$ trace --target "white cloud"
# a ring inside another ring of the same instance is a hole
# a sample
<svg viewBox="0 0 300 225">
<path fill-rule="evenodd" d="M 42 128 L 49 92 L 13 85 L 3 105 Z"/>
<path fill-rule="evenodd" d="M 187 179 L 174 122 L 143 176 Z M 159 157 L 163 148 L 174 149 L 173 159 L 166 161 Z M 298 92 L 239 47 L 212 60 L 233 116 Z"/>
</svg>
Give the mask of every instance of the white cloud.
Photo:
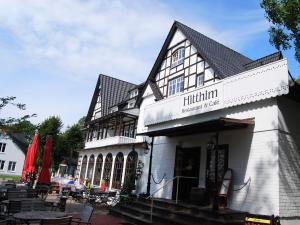
<svg viewBox="0 0 300 225">
<path fill-rule="evenodd" d="M 237 50 L 243 50 L 245 46 L 259 34 L 267 29 L 267 25 L 259 11 L 243 12 L 234 16 L 226 14 L 226 16 L 220 15 L 216 21 L 211 20 L 211 11 L 202 6 L 203 2 L 195 3 L 197 8 L 202 8 L 202 12 L 190 13 L 187 8 L 179 13 L 174 4 L 167 1 L 151 0 L 39 0 L 10 0 L 1 2 L 0 13 L 0 40 L 1 82 L 9 84 L 0 90 L 0 95 L 10 95 L 17 96 L 20 101 L 27 104 L 28 113 L 36 112 L 39 116 L 33 120 L 36 122 L 41 121 L 47 116 L 57 114 L 61 116 L 65 124 L 71 124 L 77 121 L 79 117 L 86 114 L 98 73 L 110 75 L 135 83 L 144 81 L 149 73 L 171 26 L 174 20 L 178 20 L 206 35 L 219 41 Z M 13 114 L 13 109 L 0 113 L 7 115 L 20 115 L 19 110 Z M 175 4 L 186 4 L 183 0 Z M 215 19 L 219 15 L 213 15 Z"/>
<path fill-rule="evenodd" d="M 46 0 L 12 0 L 1 2 L 0 15 L 0 27 L 7 29 L 12 33 L 20 47 L 22 53 L 28 62 L 33 64 L 44 63 L 75 79 L 81 79 L 94 76 L 99 73 L 111 74 L 124 77 L 131 76 L 130 81 L 141 80 L 146 77 L 154 61 L 149 59 L 149 53 L 153 58 L 158 51 L 175 17 L 176 13 L 161 2 L 156 0 L 132 1 L 114 1 L 102 0 L 96 1 L 62 0 L 58 1 Z M 219 31 L 215 29 L 206 21 L 198 22 L 196 21 L 188 21 L 188 25 L 228 45 L 239 49 L 251 35 L 261 31 L 261 24 L 253 24 L 253 29 L 235 28 L 235 30 Z M 152 49 L 148 46 L 154 46 L 158 49 Z"/>
<path fill-rule="evenodd" d="M 30 1 L 23 1 L 11 0 L 2 4 L 0 11 L 0 26 L 9 30 L 19 43 L 26 58 L 33 62 L 46 60 L 54 66 L 64 71 L 64 75 L 69 73 L 78 77 L 93 76 L 100 72 L 111 73 L 123 73 L 122 75 L 129 75 L 140 76 L 144 71 L 144 67 L 148 67 L 151 65 L 143 59 L 147 57 L 142 50 L 148 43 L 161 39 L 166 30 L 168 30 L 171 23 L 171 18 L 169 14 L 162 11 L 164 7 L 161 3 L 154 1 L 90 1 L 68 0 L 54 1 L 50 0 L 40 1 L 28 0 Z M 138 68 L 138 71 L 132 71 L 132 68 Z"/>
</svg>

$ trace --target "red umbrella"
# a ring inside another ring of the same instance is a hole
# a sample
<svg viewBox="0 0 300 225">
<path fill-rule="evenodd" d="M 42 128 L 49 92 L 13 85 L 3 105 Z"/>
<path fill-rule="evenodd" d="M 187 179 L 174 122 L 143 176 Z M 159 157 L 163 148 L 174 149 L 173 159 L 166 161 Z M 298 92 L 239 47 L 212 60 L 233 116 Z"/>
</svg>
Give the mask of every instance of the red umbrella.
<svg viewBox="0 0 300 225">
<path fill-rule="evenodd" d="M 50 170 L 49 172 L 51 165 L 51 160 L 52 146 L 53 140 L 51 135 L 48 135 L 46 141 L 46 145 L 45 143 L 44 150 L 43 161 L 41 171 L 38 178 L 38 183 L 41 184 L 50 184 Z"/>
<path fill-rule="evenodd" d="M 35 167 L 37 159 L 38 153 L 38 131 L 36 131 L 31 145 L 30 150 L 27 155 L 28 155 L 28 167 L 26 171 L 28 173 L 36 173 L 36 169 Z"/>
<path fill-rule="evenodd" d="M 24 162 L 22 173 L 21 179 L 24 180 L 26 180 L 26 172 L 28 169 L 28 156 L 30 153 L 29 154 L 31 147 L 31 145 L 29 145 L 27 151 Z"/>
</svg>

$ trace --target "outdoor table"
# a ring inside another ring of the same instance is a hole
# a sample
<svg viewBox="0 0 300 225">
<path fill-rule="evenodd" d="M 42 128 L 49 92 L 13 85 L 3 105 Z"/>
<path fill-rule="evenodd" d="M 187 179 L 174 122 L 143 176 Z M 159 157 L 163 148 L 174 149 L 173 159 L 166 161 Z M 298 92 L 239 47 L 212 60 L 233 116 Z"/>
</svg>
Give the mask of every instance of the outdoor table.
<svg viewBox="0 0 300 225">
<path fill-rule="evenodd" d="M 8 205 L 10 201 L 21 201 L 19 202 L 26 201 L 33 201 L 31 202 L 38 201 L 42 201 L 41 199 L 31 198 L 12 198 L 14 199 L 5 200 L 1 201 L 2 204 L 7 205 Z"/>
<path fill-rule="evenodd" d="M 53 219 L 67 216 L 67 214 L 63 212 L 51 211 L 29 211 L 25 212 L 20 212 L 13 215 L 14 218 L 22 221 L 26 223 L 26 224 L 30 224 L 30 221 L 38 221 L 44 219 Z"/>
</svg>

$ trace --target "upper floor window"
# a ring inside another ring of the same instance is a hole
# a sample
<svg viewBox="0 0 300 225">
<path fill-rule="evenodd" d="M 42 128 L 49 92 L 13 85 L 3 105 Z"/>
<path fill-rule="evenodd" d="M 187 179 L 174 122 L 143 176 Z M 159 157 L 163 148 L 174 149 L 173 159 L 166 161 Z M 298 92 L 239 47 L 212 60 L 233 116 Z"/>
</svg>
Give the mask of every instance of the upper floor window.
<svg viewBox="0 0 300 225">
<path fill-rule="evenodd" d="M 168 88 L 168 94 L 169 96 L 174 95 L 176 94 L 184 91 L 184 76 L 180 76 L 180 77 L 175 78 L 169 81 Z"/>
<path fill-rule="evenodd" d="M 204 84 L 204 73 L 197 75 L 196 80 L 196 86 L 199 87 L 203 86 Z"/>
<path fill-rule="evenodd" d="M 16 162 L 10 161 L 9 160 L 8 171 L 13 172 L 15 172 L 16 164 Z"/>
<path fill-rule="evenodd" d="M 0 143 L 0 153 L 4 153 L 5 152 L 6 144 L 7 143 Z"/>
<path fill-rule="evenodd" d="M 5 160 L 0 160 L 0 171 L 3 171 L 4 170 Z"/>
<path fill-rule="evenodd" d="M 171 63 L 171 67 L 174 67 L 183 63 L 184 58 L 184 54 L 185 50 L 184 48 L 179 48 L 179 49 L 175 51 L 172 55 Z"/>
</svg>

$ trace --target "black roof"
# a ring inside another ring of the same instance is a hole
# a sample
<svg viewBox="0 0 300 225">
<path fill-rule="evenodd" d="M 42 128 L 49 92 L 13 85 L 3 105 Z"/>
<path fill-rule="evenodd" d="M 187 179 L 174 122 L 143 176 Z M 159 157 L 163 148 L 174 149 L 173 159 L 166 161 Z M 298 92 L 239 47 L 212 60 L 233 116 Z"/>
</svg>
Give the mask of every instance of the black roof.
<svg viewBox="0 0 300 225">
<path fill-rule="evenodd" d="M 237 74 L 255 67 L 265 64 L 278 60 L 278 53 L 275 55 L 266 59 L 260 59 L 260 61 L 254 61 L 247 57 L 235 51 L 212 39 L 179 22 L 175 21 L 172 26 L 166 39 L 150 73 L 147 79 L 146 84 L 149 84 L 157 101 L 163 98 L 163 96 L 156 84 L 155 77 L 168 49 L 170 43 L 175 32 L 179 29 L 186 37 L 197 50 L 197 51 L 210 65 L 219 77 L 221 79 Z M 137 104 L 141 104 L 141 97 L 138 98 Z M 143 91 L 144 92 L 147 86 L 145 85 Z"/>
<path fill-rule="evenodd" d="M 204 35 L 181 23 L 176 21 L 175 24 L 186 37 L 192 43 L 199 53 L 213 68 L 218 75 L 222 78 L 236 74 L 241 72 L 245 70 L 243 65 L 251 62 L 252 60 L 245 56 L 231 49 Z"/>
<path fill-rule="evenodd" d="M 121 102 L 125 99 L 127 95 L 129 90 L 135 87 L 137 85 L 115 78 L 106 75 L 100 74 L 98 78 L 98 79 L 92 99 L 86 119 L 86 123 L 90 121 L 93 115 L 94 109 L 97 102 L 97 99 L 99 95 L 100 88 L 101 86 L 101 93 L 100 91 L 101 97 L 101 116 L 105 116 L 109 113 L 108 109 L 113 106 L 116 105 Z"/>
<path fill-rule="evenodd" d="M 25 134 L 19 133 L 8 133 L 8 135 L 12 140 L 24 153 L 25 155 L 27 150 L 28 145 L 27 140 Z"/>
</svg>

